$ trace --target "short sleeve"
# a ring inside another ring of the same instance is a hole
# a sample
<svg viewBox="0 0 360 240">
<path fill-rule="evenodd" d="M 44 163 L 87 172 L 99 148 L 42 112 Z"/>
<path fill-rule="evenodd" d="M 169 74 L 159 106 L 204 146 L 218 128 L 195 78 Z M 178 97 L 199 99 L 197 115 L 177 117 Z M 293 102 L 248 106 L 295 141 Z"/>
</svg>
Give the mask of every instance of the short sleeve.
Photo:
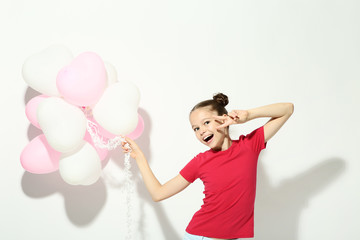
<svg viewBox="0 0 360 240">
<path fill-rule="evenodd" d="M 266 146 L 264 134 L 264 128 L 263 126 L 255 130 L 249 134 L 245 136 L 245 139 L 244 139 L 248 147 L 258 153 L 265 148 L 266 148 Z"/>
<path fill-rule="evenodd" d="M 180 175 L 185 178 L 188 182 L 193 183 L 198 177 L 199 159 L 199 155 L 195 157 L 180 171 Z"/>
</svg>

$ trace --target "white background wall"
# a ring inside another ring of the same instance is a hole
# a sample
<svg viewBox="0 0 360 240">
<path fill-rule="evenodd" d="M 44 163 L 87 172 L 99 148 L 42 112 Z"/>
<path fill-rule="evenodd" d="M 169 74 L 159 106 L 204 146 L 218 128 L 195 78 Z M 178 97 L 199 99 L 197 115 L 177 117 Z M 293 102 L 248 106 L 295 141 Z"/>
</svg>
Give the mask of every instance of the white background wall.
<svg viewBox="0 0 360 240">
<path fill-rule="evenodd" d="M 84 51 L 94 51 L 117 68 L 119 79 L 132 80 L 141 90 L 140 114 L 144 117 L 146 129 L 138 142 L 143 148 L 156 175 L 162 183 L 173 177 L 194 156 L 205 149 L 194 137 L 188 122 L 188 111 L 199 101 L 210 98 L 214 92 L 225 92 L 231 100 L 228 109 L 246 109 L 275 102 L 288 101 L 295 103 L 295 114 L 270 142 L 260 157 L 256 206 L 256 239 L 267 240 L 359 239 L 360 163 L 358 146 L 360 135 L 359 91 L 360 87 L 360 2 L 355 0 L 269 1 L 188 1 L 159 1 L 79 0 L 75 1 L 14 0 L 0 2 L 1 42 L 0 46 L 1 80 L 1 143 L 2 155 L 0 163 L 0 239 L 8 240 L 29 239 L 109 239 L 126 239 L 126 203 L 121 182 L 124 155 L 116 150 L 104 170 L 104 179 L 89 187 L 73 187 L 64 183 L 58 174 L 36 175 L 25 172 L 20 165 L 19 156 L 26 144 L 40 132 L 30 126 L 24 112 L 26 103 L 38 93 L 28 88 L 21 76 L 21 67 L 27 57 L 55 43 L 63 44 L 73 51 L 75 56 Z M 202 204 L 202 183 L 198 181 L 176 196 L 160 203 L 151 202 L 133 161 L 134 184 L 136 188 L 132 210 L 134 239 L 163 239 L 180 240 L 192 215 Z M 233 137 L 246 133 L 264 123 L 266 118 L 231 128 Z M 111 176 L 115 177 L 115 183 L 105 180 Z"/>
</svg>

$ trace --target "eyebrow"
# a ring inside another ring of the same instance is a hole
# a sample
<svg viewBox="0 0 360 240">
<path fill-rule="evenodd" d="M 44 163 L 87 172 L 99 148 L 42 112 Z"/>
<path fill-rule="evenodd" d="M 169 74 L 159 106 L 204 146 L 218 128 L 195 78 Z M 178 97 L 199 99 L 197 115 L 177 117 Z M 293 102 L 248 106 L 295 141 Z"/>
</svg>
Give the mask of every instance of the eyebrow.
<svg viewBox="0 0 360 240">
<path fill-rule="evenodd" d="M 201 122 L 202 122 L 209 119 L 209 120 L 213 118 L 206 117 L 206 118 L 201 119 L 200 123 Z M 193 128 L 198 125 L 193 125 L 191 127 Z"/>
</svg>

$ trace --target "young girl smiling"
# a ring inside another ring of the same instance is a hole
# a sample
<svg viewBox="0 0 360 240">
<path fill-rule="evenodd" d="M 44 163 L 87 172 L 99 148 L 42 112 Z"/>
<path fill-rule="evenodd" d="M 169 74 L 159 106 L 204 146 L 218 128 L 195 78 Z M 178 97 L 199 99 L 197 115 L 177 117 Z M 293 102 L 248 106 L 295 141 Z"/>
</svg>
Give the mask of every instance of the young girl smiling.
<svg viewBox="0 0 360 240">
<path fill-rule="evenodd" d="M 228 97 L 220 92 L 211 99 L 198 103 L 190 112 L 190 122 L 197 139 L 211 149 L 199 154 L 195 157 L 182 169 L 178 175 L 164 184 L 160 183 L 154 175 L 143 153 L 139 147 L 133 140 L 126 138 L 130 148 L 123 143 L 123 152 L 129 152 L 136 161 L 146 186 L 154 201 L 160 201 L 174 195 L 187 187 L 199 177 L 203 182 L 205 198 L 200 210 L 196 212 L 187 227 L 184 240 L 198 240 L 250 238 L 254 236 L 254 208 L 256 188 L 256 178 L 257 162 L 260 151 L 266 147 L 266 143 L 273 137 L 293 113 L 293 103 L 278 103 L 247 110 L 233 110 L 229 114 L 225 107 L 228 103 Z M 242 135 L 236 140 L 231 139 L 229 133 L 229 126 L 233 124 L 241 124 L 260 117 L 267 117 L 271 118 L 266 124 L 256 129 L 246 136 Z"/>
</svg>

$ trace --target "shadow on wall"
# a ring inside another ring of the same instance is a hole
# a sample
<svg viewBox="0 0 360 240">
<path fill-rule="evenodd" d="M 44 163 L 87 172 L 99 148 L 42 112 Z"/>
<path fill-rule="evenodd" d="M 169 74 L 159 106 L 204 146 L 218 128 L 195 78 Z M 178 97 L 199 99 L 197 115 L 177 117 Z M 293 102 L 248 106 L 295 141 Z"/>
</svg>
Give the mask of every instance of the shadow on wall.
<svg viewBox="0 0 360 240">
<path fill-rule="evenodd" d="M 145 217 L 144 208 L 144 204 L 148 204 L 152 206 L 154 210 L 157 217 L 157 221 L 159 226 L 161 227 L 163 238 L 164 239 L 180 240 L 183 237 L 178 236 L 177 232 L 174 228 L 169 219 L 163 208 L 161 203 L 157 203 L 152 200 L 150 195 L 147 190 L 144 183 L 141 178 L 140 173 L 134 161 L 131 169 L 133 176 L 133 181 L 136 182 L 136 188 L 138 192 L 138 195 L 141 199 L 139 208 L 140 210 L 139 223 L 137 227 L 137 232 L 140 234 L 139 239 L 147 239 L 147 233 L 145 232 L 147 228 L 144 221 Z M 150 164 L 151 162 L 150 137 L 151 125 L 151 120 L 147 112 L 142 109 L 139 109 L 139 113 L 143 118 L 145 127 L 143 133 L 136 141 L 144 153 L 147 158 Z M 119 148 L 112 156 L 112 160 L 121 168 L 124 168 L 124 155 Z M 123 187 L 120 183 L 119 188 Z"/>
<path fill-rule="evenodd" d="M 319 193 L 337 179 L 345 171 L 345 161 L 340 158 L 331 158 L 326 160 L 306 171 L 292 178 L 283 181 L 276 187 L 270 186 L 269 179 L 262 164 L 260 158 L 258 170 L 258 179 L 257 194 L 255 208 L 255 239 L 262 240 L 294 240 L 298 239 L 298 230 L 301 213 L 313 196 Z"/>
<path fill-rule="evenodd" d="M 85 227 L 94 221 L 94 220 L 106 203 L 107 195 L 106 186 L 102 179 L 89 186 L 73 186 L 64 182 L 58 172 L 47 174 L 32 174 L 24 171 L 21 183 L 23 192 L 28 196 L 32 198 L 43 198 L 56 193 L 62 194 L 64 198 L 66 212 L 69 219 L 74 225 L 81 227 Z M 140 239 L 146 239 L 145 227 L 144 216 L 144 203 L 150 204 L 154 208 L 164 239 L 180 240 L 181 238 L 176 232 L 169 220 L 161 204 L 153 202 L 145 187 L 143 182 L 140 178 L 137 166 L 131 168 L 133 175 L 133 181 L 135 181 L 139 196 L 142 200 L 139 207 L 140 211 L 140 222 L 137 231 L 140 235 Z M 150 141 L 149 139 L 151 128 L 151 121 L 149 116 L 143 109 L 139 109 L 139 113 L 143 118 L 145 125 L 143 134 L 136 140 L 150 162 L 151 160 L 151 153 L 149 145 Z M 110 157 L 120 168 L 124 168 L 124 155 L 119 146 L 118 149 L 114 150 L 107 159 L 103 160 L 103 167 L 108 162 Z M 28 138 L 30 141 L 43 132 L 30 124 L 28 130 Z M 41 94 L 30 88 L 27 88 L 24 99 L 25 105 L 34 97 Z M 120 183 L 117 187 L 122 188 L 124 184 Z"/>
<path fill-rule="evenodd" d="M 47 174 L 32 174 L 28 172 L 24 172 L 21 182 L 23 192 L 28 196 L 32 198 L 43 198 L 58 192 L 64 196 L 65 206 L 66 213 L 69 219 L 73 224 L 81 227 L 89 224 L 94 220 L 106 203 L 107 194 L 105 184 L 101 179 L 94 184 L 89 186 L 73 186 L 64 182 L 58 172 Z M 27 133 L 29 141 L 42 133 L 42 131 L 30 124 Z M 30 88 L 27 88 L 24 99 L 25 106 L 33 97 L 40 95 L 41 94 Z M 106 159 L 102 161 L 104 165 L 110 159 Z"/>
<path fill-rule="evenodd" d="M 285 180 L 275 187 L 270 185 L 269 179 L 259 158 L 257 191 L 255 217 L 255 239 L 262 240 L 294 240 L 298 239 L 298 229 L 301 212 L 307 206 L 307 202 L 314 196 L 333 182 L 345 171 L 345 161 L 340 158 L 332 158 L 326 160 L 303 173 L 290 179 Z M 61 178 L 58 172 L 47 174 L 38 175 L 25 172 L 21 181 L 23 192 L 28 196 L 34 198 L 42 198 L 55 193 L 61 193 L 64 197 L 66 213 L 71 222 L 75 225 L 83 227 L 91 223 L 101 211 L 105 204 L 107 196 L 106 187 L 102 179 L 90 186 L 72 186 L 65 183 Z M 157 217 L 157 221 L 161 228 L 164 239 L 180 240 L 183 236 L 179 236 L 170 221 L 161 204 L 153 202 L 147 191 L 136 166 L 131 169 L 133 176 L 133 180 L 136 184 L 138 195 L 141 199 L 139 208 L 140 210 L 139 222 L 137 231 L 140 235 L 140 239 L 146 239 L 146 227 L 143 219 L 145 219 L 144 204 L 150 204 L 153 208 Z M 147 112 L 139 108 L 139 114 L 144 118 L 145 128 L 143 133 L 136 141 L 151 163 L 151 157 L 150 142 L 151 120 Z M 119 148 L 112 152 L 111 158 L 120 168 L 124 169 L 124 155 Z M 39 129 L 30 125 L 28 131 L 28 135 L 29 141 L 41 133 Z M 25 96 L 25 104 L 32 98 L 40 94 L 28 87 Z M 123 185 L 119 183 L 118 187 L 121 188 Z"/>
<path fill-rule="evenodd" d="M 58 192 L 63 195 L 65 203 L 65 210 L 70 221 L 75 225 L 82 227 L 88 225 L 94 220 L 106 203 L 107 194 L 105 184 L 100 180 L 94 184 L 89 186 L 73 186 L 64 182 L 58 172 L 47 174 L 33 174 L 25 172 L 21 181 L 23 192 L 28 196 L 32 198 L 43 198 Z"/>
<path fill-rule="evenodd" d="M 29 87 L 27 87 L 24 97 L 24 105 L 26 106 L 27 103 L 33 98 L 39 95 L 40 95 L 42 94 Z"/>
</svg>

